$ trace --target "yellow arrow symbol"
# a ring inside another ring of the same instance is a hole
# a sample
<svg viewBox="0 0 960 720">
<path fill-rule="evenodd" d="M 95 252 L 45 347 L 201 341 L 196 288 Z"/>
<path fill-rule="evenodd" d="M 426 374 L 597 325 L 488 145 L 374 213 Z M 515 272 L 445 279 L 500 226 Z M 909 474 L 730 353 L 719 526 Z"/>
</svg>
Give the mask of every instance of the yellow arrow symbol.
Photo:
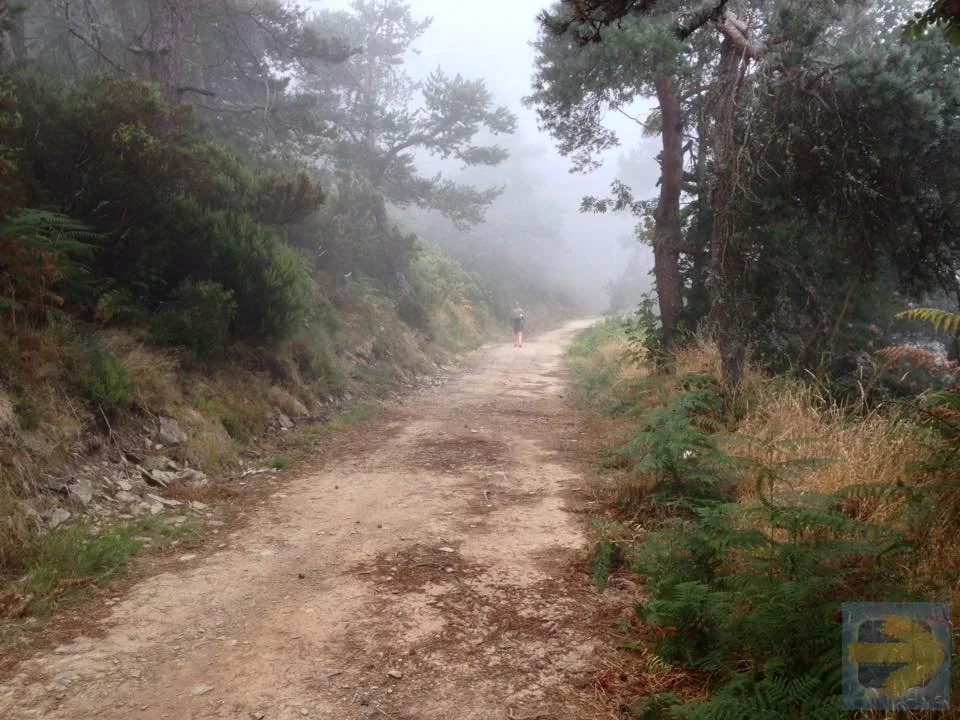
<svg viewBox="0 0 960 720">
<path fill-rule="evenodd" d="M 945 647 L 922 625 L 908 618 L 890 615 L 884 618 L 883 633 L 897 639 L 901 642 L 879 643 L 853 643 L 848 648 L 848 659 L 858 663 L 892 665 L 905 664 L 905 666 L 894 671 L 883 685 L 884 694 L 895 697 L 903 695 L 908 689 L 924 682 L 932 676 L 943 663 L 946 655 Z"/>
</svg>

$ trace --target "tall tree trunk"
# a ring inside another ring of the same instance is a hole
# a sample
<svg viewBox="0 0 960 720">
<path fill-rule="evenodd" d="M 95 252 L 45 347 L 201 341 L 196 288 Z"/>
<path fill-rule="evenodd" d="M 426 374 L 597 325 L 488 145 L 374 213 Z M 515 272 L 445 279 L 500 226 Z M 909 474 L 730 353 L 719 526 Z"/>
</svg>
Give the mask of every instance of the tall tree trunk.
<svg viewBox="0 0 960 720">
<path fill-rule="evenodd" d="M 668 351 L 675 350 L 678 315 L 682 308 L 681 281 L 679 268 L 681 237 L 681 231 L 679 214 L 683 179 L 683 138 L 684 120 L 680 101 L 674 79 L 668 75 L 656 79 L 655 85 L 662 118 L 662 142 L 660 192 L 658 204 L 654 214 L 655 224 L 653 245 L 654 249 L 654 267 L 664 343 Z"/>
<path fill-rule="evenodd" d="M 372 200 L 372 212 L 378 234 L 385 240 L 390 235 L 390 227 L 385 197 L 377 190 L 374 190 L 375 194 Z"/>
<path fill-rule="evenodd" d="M 150 0 L 150 46 L 147 51 L 150 79 L 161 87 L 168 100 L 177 101 L 182 84 L 183 62 L 186 34 L 189 24 L 189 0 Z"/>
<path fill-rule="evenodd" d="M 746 259 L 736 240 L 735 198 L 738 179 L 739 145 L 735 125 L 738 93 L 743 65 L 747 60 L 743 51 L 727 38 L 722 44 L 718 75 L 718 101 L 714 137 L 714 148 L 716 184 L 713 193 L 714 222 L 711 240 L 711 310 L 721 357 L 723 378 L 728 388 L 737 389 L 741 384 L 745 362 L 747 341 L 747 320 L 750 314 Z"/>
<path fill-rule="evenodd" d="M 11 32 L 11 48 L 15 65 L 21 66 L 27 62 L 28 58 L 28 53 L 26 41 L 26 23 L 25 12 L 21 11 L 15 13 L 12 23 Z"/>
</svg>

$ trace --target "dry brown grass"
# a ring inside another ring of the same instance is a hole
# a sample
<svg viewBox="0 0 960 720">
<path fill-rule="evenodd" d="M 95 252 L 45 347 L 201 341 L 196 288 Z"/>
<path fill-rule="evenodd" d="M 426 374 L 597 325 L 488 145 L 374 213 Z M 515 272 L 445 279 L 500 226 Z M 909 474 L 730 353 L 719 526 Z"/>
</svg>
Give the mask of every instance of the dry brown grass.
<svg viewBox="0 0 960 720">
<path fill-rule="evenodd" d="M 4 391 L 0 388 L 0 436 L 17 436 L 20 432 L 20 428 L 13 402 Z"/>
<path fill-rule="evenodd" d="M 629 382 L 649 377 L 650 372 L 647 366 L 631 355 L 633 349 L 625 338 L 618 338 L 611 342 L 603 345 L 595 356 L 598 362 L 605 364 L 610 363 L 620 363 L 618 378 L 620 382 Z"/>
<path fill-rule="evenodd" d="M 0 481 L 0 572 L 21 568 L 25 561 L 25 555 L 32 546 L 32 540 L 35 536 L 36 522 L 23 503 L 5 484 Z"/>
<path fill-rule="evenodd" d="M 720 378 L 720 357 L 716 346 L 711 343 L 697 343 L 684 347 L 676 356 L 676 370 L 679 375 L 691 373 L 710 373 Z"/>
<path fill-rule="evenodd" d="M 121 331 L 106 331 L 99 334 L 98 341 L 108 355 L 116 359 L 128 374 L 135 385 L 134 398 L 137 407 L 152 413 L 173 414 L 183 401 L 179 377 L 180 365 L 173 353 L 156 348 L 148 348 L 135 340 L 128 334 Z"/>
<path fill-rule="evenodd" d="M 731 453 L 769 466 L 793 460 L 820 459 L 826 462 L 804 472 L 794 483 L 793 490 L 829 494 L 859 485 L 904 483 L 908 481 L 911 466 L 930 457 L 938 442 L 933 434 L 904 419 L 896 412 L 875 412 L 855 417 L 835 405 L 825 406 L 813 388 L 798 381 L 766 376 L 748 363 L 741 392 L 746 413 L 733 429 L 739 436 L 756 442 L 729 444 L 726 449 Z M 677 358 L 677 373 L 711 373 L 719 378 L 720 360 L 716 345 L 700 344 L 684 349 Z M 857 515 L 864 519 L 882 520 L 890 517 L 896 508 L 888 504 L 860 508 Z M 751 478 L 745 478 L 743 489 L 747 501 L 753 496 Z"/>
<path fill-rule="evenodd" d="M 283 388 L 275 385 L 269 387 L 266 396 L 269 403 L 291 418 L 295 418 L 303 415 L 309 412 L 304 404 L 290 392 Z"/>
<path fill-rule="evenodd" d="M 739 436 L 753 441 L 730 443 L 726 449 L 733 454 L 767 465 L 802 459 L 823 459 L 824 463 L 807 470 L 794 481 L 793 490 L 830 494 L 855 486 L 875 484 L 895 485 L 911 482 L 911 467 L 931 457 L 941 442 L 933 433 L 891 411 L 854 416 L 835 405 L 825 406 L 812 387 L 797 381 L 766 376 L 748 364 L 742 392 L 747 412 L 732 430 Z M 687 347 L 679 353 L 676 362 L 676 374 L 708 373 L 719 377 L 720 363 L 716 345 L 702 343 Z M 601 437 L 600 446 L 608 448 L 614 446 L 632 429 L 631 421 L 595 415 L 590 420 L 593 430 Z M 854 514 L 862 519 L 883 520 L 892 518 L 897 508 L 889 501 L 884 505 L 863 504 Z M 607 342 L 590 361 L 598 363 L 614 363 L 624 355 L 626 341 Z M 648 375 L 648 371 L 634 363 L 622 362 L 612 392 L 620 385 Z M 650 394 L 652 399 L 671 394 L 672 377 L 665 377 L 662 387 Z M 749 501 L 753 494 L 751 478 L 744 477 L 744 499 Z"/>
<path fill-rule="evenodd" d="M 797 481 L 796 489 L 828 494 L 859 485 L 880 484 L 894 485 L 910 482 L 910 466 L 929 458 L 938 441 L 927 431 L 893 413 L 883 414 L 877 412 L 854 418 L 847 417 L 839 407 L 818 408 L 812 389 L 797 382 L 770 380 L 755 394 L 753 406 L 737 428 L 739 434 L 761 441 L 753 451 L 733 450 L 736 454 L 767 463 L 779 463 L 793 459 L 824 459 L 829 463 L 807 472 Z M 891 517 L 897 508 L 888 502 L 875 505 L 863 504 L 854 514 L 862 519 L 883 520 Z"/>
<path fill-rule="evenodd" d="M 235 466 L 238 459 L 238 447 L 217 417 L 208 417 L 197 411 L 189 408 L 184 408 L 179 412 L 178 417 L 189 437 L 184 447 L 184 459 L 208 472 L 215 472 Z"/>
</svg>

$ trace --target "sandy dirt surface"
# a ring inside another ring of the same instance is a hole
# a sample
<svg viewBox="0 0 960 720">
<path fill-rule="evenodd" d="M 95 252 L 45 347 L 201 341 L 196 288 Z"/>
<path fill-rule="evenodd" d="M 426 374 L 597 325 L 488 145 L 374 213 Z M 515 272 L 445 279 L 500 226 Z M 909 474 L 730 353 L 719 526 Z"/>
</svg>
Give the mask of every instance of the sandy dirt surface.
<svg viewBox="0 0 960 720">
<path fill-rule="evenodd" d="M 596 595 L 572 562 L 584 550 L 584 519 L 568 506 L 586 481 L 577 470 L 577 421 L 564 401 L 563 349 L 585 323 L 579 322 L 530 340 L 522 350 L 508 344 L 482 350 L 448 384 L 411 396 L 360 431 L 347 433 L 328 457 L 271 496 L 226 544 L 135 585 L 91 634 L 25 661 L 0 689 L 0 718 L 70 720 L 228 718 L 235 720 L 291 720 L 295 718 L 502 719 L 583 718 L 575 688 L 591 671 L 599 640 L 589 626 L 596 614 Z"/>
</svg>

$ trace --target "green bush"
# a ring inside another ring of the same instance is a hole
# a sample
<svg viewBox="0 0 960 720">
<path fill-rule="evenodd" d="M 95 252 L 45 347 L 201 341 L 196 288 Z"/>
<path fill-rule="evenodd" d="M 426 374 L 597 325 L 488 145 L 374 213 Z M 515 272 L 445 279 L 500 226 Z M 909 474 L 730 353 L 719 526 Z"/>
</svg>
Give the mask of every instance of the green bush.
<svg viewBox="0 0 960 720">
<path fill-rule="evenodd" d="M 672 395 L 664 393 L 656 406 L 639 414 L 637 426 L 625 441 L 607 450 L 605 460 L 607 466 L 626 468 L 647 480 L 653 497 L 665 504 L 682 503 L 690 499 L 729 500 L 733 479 L 731 472 L 738 464 L 736 459 L 718 450 L 714 435 L 722 426 L 724 394 L 714 378 L 710 374 L 696 373 L 678 379 Z M 612 414 L 628 414 L 629 406 L 624 404 L 624 399 L 629 400 L 632 394 L 630 389 L 612 400 L 605 409 Z"/>
<path fill-rule="evenodd" d="M 177 526 L 164 523 L 158 518 L 147 517 L 110 527 L 96 534 L 83 523 L 66 525 L 42 534 L 31 532 L 16 538 L 4 534 L 0 523 L 0 567 L 18 579 L 9 581 L 0 576 L 0 593 L 9 592 L 26 599 L 24 611 L 32 616 L 52 613 L 59 605 L 85 595 L 92 589 L 107 584 L 122 574 L 130 558 L 142 550 L 148 543 L 156 547 L 163 547 L 188 534 L 196 534 L 197 526 L 192 520 Z M 5 497 L 0 492 L 0 510 Z M 4 554 L 4 550 L 13 551 L 13 555 Z"/>
<path fill-rule="evenodd" d="M 97 246 L 89 267 L 96 286 L 109 290 L 98 308 L 100 319 L 131 322 L 162 312 L 154 330 L 165 341 L 187 344 L 202 354 L 214 351 L 226 336 L 252 343 L 269 343 L 286 337 L 304 321 L 313 302 L 313 290 L 303 257 L 282 241 L 275 230 L 259 221 L 295 222 L 317 208 L 322 196 L 303 174 L 269 172 L 243 162 L 230 151 L 203 137 L 192 109 L 186 105 L 169 105 L 155 88 L 141 83 L 105 77 L 89 77 L 67 89 L 31 76 L 17 76 L 29 100 L 21 109 L 27 128 L 22 149 L 22 173 L 36 193 L 36 206 L 63 208 L 98 232 L 85 241 Z M 232 293 L 235 312 L 223 294 Z M 82 164 L 78 164 L 78 148 L 83 148 Z"/>
<path fill-rule="evenodd" d="M 274 231 L 254 222 L 247 216 L 221 212 L 205 214 L 195 240 L 198 244 L 197 252 L 205 252 L 206 276 L 232 291 L 236 305 L 236 317 L 233 328 L 238 338 L 259 342 L 270 342 L 284 338 L 305 320 L 312 304 L 312 290 L 305 262 L 300 253 L 284 244 Z"/>
<path fill-rule="evenodd" d="M 397 313 L 401 320 L 410 327 L 416 330 L 420 330 L 431 334 L 430 309 L 424 301 L 424 299 L 414 292 L 406 292 L 401 295 L 397 302 Z"/>
<path fill-rule="evenodd" d="M 219 283 L 210 281 L 196 282 L 188 278 L 180 287 L 171 308 L 160 314 L 154 322 L 153 335 L 159 342 L 182 345 L 190 348 L 200 357 L 209 357 L 222 350 L 228 338 L 229 329 L 238 311 L 233 291 L 225 288 Z"/>
<path fill-rule="evenodd" d="M 840 718 L 840 659 L 837 654 L 841 603 L 852 596 L 862 600 L 906 600 L 902 569 L 909 566 L 908 547 L 892 528 L 856 521 L 829 507 L 775 503 L 770 495 L 758 506 L 685 499 L 686 513 L 667 521 L 633 550 L 634 570 L 643 576 L 652 599 L 637 610 L 642 622 L 673 630 L 656 647 L 659 657 L 709 674 L 714 680 L 714 694 L 708 702 L 674 708 L 673 717 L 702 719 L 800 717 Z"/>
<path fill-rule="evenodd" d="M 639 720 L 668 720 L 674 716 L 671 713 L 671 708 L 679 702 L 677 696 L 672 693 L 662 693 L 654 696 L 640 698 L 633 703 L 630 708 L 630 717 Z"/>
<path fill-rule="evenodd" d="M 604 590 L 611 575 L 621 563 L 621 547 L 619 543 L 609 540 L 602 540 L 598 542 L 591 564 L 592 576 L 592 582 L 599 592 Z"/>
<path fill-rule="evenodd" d="M 267 463 L 267 467 L 277 470 L 283 470 L 290 467 L 291 463 L 289 459 L 283 456 L 274 456 L 269 459 Z"/>
<path fill-rule="evenodd" d="M 123 366 L 108 356 L 98 347 L 86 353 L 78 369 L 76 381 L 81 392 L 85 398 L 108 414 L 113 414 L 122 409 L 130 407 L 133 403 L 135 387 L 133 381 Z"/>
</svg>

